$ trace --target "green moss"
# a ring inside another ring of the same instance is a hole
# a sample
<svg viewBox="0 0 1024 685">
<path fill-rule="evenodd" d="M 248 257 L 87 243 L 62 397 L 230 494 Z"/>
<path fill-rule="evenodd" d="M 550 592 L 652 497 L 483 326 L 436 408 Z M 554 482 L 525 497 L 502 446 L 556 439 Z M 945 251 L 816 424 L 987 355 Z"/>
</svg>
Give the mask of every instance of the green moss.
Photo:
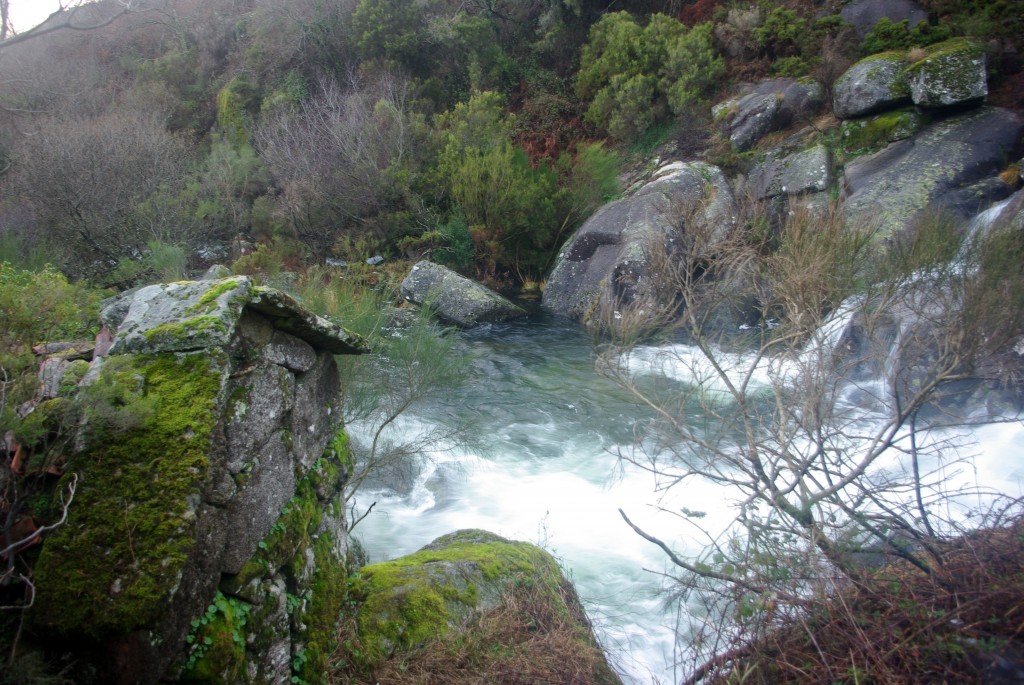
<svg viewBox="0 0 1024 685">
<path fill-rule="evenodd" d="M 343 559 L 339 559 L 334 550 L 335 540 L 330 533 L 322 533 L 313 544 L 314 566 L 308 600 L 304 605 L 305 609 L 300 612 L 300 622 L 306 629 L 302 637 L 304 644 L 303 654 L 304 658 L 292 664 L 296 676 L 309 683 L 323 682 L 330 664 L 330 658 L 334 651 L 338 624 L 348 597 L 347 586 L 347 570 Z"/>
<path fill-rule="evenodd" d="M 941 85 L 940 89 L 954 98 L 964 98 L 971 94 L 979 76 L 976 61 L 985 59 L 985 53 L 981 44 L 966 38 L 955 38 L 924 48 L 924 57 L 909 65 L 904 72 L 906 80 L 911 83 L 922 78 L 932 80 Z M 938 104 L 930 101 L 922 104 Z"/>
<path fill-rule="evenodd" d="M 353 588 L 353 594 L 362 601 L 358 619 L 363 658 L 369 666 L 386 657 L 395 649 L 412 649 L 433 638 L 443 637 L 455 623 L 461 622 L 474 612 L 481 592 L 501 592 L 501 587 L 518 582 L 532 582 L 544 578 L 553 585 L 560 576 L 557 566 L 551 556 L 532 544 L 510 541 L 478 531 L 466 531 L 444 538 L 426 549 L 399 559 L 363 567 Z M 475 574 L 487 586 L 487 590 L 465 579 Z"/>
<path fill-rule="evenodd" d="M 208 466 L 207 453 L 216 418 L 224 361 L 207 353 L 177 356 L 170 354 L 113 357 L 103 364 L 98 382 L 127 389 L 125 395 L 108 394 L 103 397 L 136 397 L 154 410 L 142 413 L 136 425 L 124 431 L 100 427 L 92 432 L 87 449 L 71 459 L 67 473 L 79 475 L 78 491 L 66 525 L 50 534 L 35 569 L 35 581 L 39 590 L 32 616 L 35 623 L 61 634 L 82 633 L 97 637 L 151 627 L 165 614 L 194 543 L 192 508 Z M 103 413 L 107 407 L 86 407 L 86 416 Z"/>
<path fill-rule="evenodd" d="M 214 310 L 217 305 L 217 300 L 224 294 L 237 289 L 239 290 L 238 297 L 242 304 L 247 297 L 247 291 L 238 287 L 245 281 L 244 277 L 234 277 L 225 279 L 216 285 L 208 289 L 197 302 L 189 306 L 186 311 L 188 314 L 205 313 Z"/>
<path fill-rule="evenodd" d="M 143 334 L 147 343 L 152 346 L 168 346 L 185 341 L 205 338 L 211 335 L 220 336 L 226 336 L 229 332 L 228 326 L 222 317 L 210 315 L 203 315 L 177 321 L 165 323 L 147 330 Z"/>
<path fill-rule="evenodd" d="M 877 150 L 893 142 L 907 138 L 921 130 L 928 122 L 930 118 L 915 108 L 909 107 L 883 113 L 877 116 L 843 122 L 841 129 L 841 140 L 843 151 L 852 156 Z"/>
</svg>

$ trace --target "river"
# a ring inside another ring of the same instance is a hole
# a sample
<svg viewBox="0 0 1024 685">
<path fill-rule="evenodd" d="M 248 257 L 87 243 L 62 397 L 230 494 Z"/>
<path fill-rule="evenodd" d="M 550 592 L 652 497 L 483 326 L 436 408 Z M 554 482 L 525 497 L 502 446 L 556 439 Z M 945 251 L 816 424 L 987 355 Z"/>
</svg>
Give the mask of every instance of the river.
<svg viewBox="0 0 1024 685">
<path fill-rule="evenodd" d="M 405 415 L 396 430 L 410 434 L 457 416 L 474 421 L 475 446 L 429 454 L 404 485 L 377 484 L 358 495 L 360 509 L 375 501 L 373 512 L 355 528 L 372 563 L 412 553 L 444 533 L 463 528 L 482 528 L 509 538 L 537 543 L 554 553 L 575 583 L 604 646 L 627 683 L 675 683 L 685 670 L 686 623 L 695 611 L 666 601 L 662 591 L 663 573 L 672 570 L 660 549 L 636 535 L 619 516 L 620 507 L 643 528 L 672 544 L 680 553 L 697 552 L 703 542 L 681 530 L 679 517 L 667 512 L 683 508 L 707 512 L 701 524 L 709 530 L 722 530 L 731 519 L 734 494 L 710 482 L 690 481 L 685 488 L 659 490 L 652 475 L 619 459 L 619 452 L 633 448 L 635 423 L 646 414 L 627 393 L 595 371 L 595 341 L 576 325 L 537 314 L 525 321 L 459 332 L 457 350 L 471 361 L 470 383 L 457 397 L 439 397 Z M 985 427 L 975 433 L 980 449 L 969 476 L 1020 496 L 1024 437 L 1018 423 Z M 684 638 L 677 642 L 677 623 Z"/>
</svg>

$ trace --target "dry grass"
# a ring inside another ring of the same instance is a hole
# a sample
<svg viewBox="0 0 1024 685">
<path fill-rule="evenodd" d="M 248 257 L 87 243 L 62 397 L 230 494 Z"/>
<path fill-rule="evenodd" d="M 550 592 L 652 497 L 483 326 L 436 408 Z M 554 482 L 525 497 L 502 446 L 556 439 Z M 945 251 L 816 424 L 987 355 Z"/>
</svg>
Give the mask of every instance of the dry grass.
<svg viewBox="0 0 1024 685">
<path fill-rule="evenodd" d="M 386 662 L 367 672 L 351 666 L 336 668 L 328 682 L 334 685 L 374 684 L 393 685 L 621 685 L 617 676 L 611 671 L 600 648 L 589 633 L 587 620 L 571 585 L 563 584 L 557 588 L 557 598 L 552 598 L 552 588 L 538 583 L 509 589 L 500 605 L 482 616 L 463 633 L 436 640 L 413 652 L 395 654 Z M 349 624 L 339 637 L 335 663 L 346 658 L 357 638 L 353 625 Z"/>
<path fill-rule="evenodd" d="M 815 609 L 788 620 L 755 643 L 732 650 L 733 659 L 720 659 L 701 682 L 759 684 L 866 683 L 890 685 L 913 683 L 1013 683 L 1024 661 L 1024 522 L 1020 519 L 1009 525 L 975 532 L 942 544 L 941 565 L 930 577 L 904 564 L 893 564 L 875 572 L 866 583 L 853 584 L 823 600 Z"/>
</svg>

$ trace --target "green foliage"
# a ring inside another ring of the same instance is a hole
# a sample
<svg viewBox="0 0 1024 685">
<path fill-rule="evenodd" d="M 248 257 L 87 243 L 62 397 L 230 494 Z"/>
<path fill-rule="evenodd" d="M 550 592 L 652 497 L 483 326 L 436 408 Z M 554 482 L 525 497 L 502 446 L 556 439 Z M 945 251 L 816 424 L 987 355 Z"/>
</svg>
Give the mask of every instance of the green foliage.
<svg viewBox="0 0 1024 685">
<path fill-rule="evenodd" d="M 4 350 L 9 350 L 18 345 L 29 345 L 43 341 L 61 339 L 78 339 L 94 336 L 98 328 L 99 301 L 106 294 L 91 289 L 82 283 L 70 284 L 64 275 L 49 265 L 38 271 L 22 270 L 4 261 L 0 266 L 0 338 Z"/>
<path fill-rule="evenodd" d="M 951 35 L 950 29 L 943 25 L 934 26 L 926 22 L 921 22 L 910 28 L 908 19 L 893 23 L 888 17 L 882 17 L 865 37 L 860 46 L 861 54 L 869 55 L 892 50 L 898 50 L 925 46 L 948 39 Z"/>
<path fill-rule="evenodd" d="M 605 14 L 591 29 L 589 42 L 583 47 L 576 82 L 577 95 L 590 101 L 586 119 L 622 141 L 634 138 L 670 112 L 677 114 L 696 103 L 709 92 L 723 68 L 723 62 L 715 53 L 712 43 L 712 26 L 704 23 L 691 29 L 676 20 L 661 14 L 652 14 L 646 27 L 641 27 L 627 12 Z"/>
<path fill-rule="evenodd" d="M 217 108 L 216 117 L 219 130 L 225 141 L 234 146 L 241 147 L 248 144 L 252 125 L 251 120 L 251 112 L 259 111 L 259 89 L 243 74 L 233 78 L 220 90 L 217 96 Z"/>
<path fill-rule="evenodd" d="M 218 591 L 213 601 L 202 615 L 191 622 L 191 629 L 186 638 L 188 654 L 181 678 L 182 683 L 218 683 L 238 681 L 244 667 L 246 625 L 251 612 L 251 605 L 232 597 L 227 597 Z"/>
<path fill-rule="evenodd" d="M 356 8 L 352 18 L 353 41 L 359 55 L 364 59 L 380 58 L 401 63 L 412 63 L 421 51 L 422 37 L 419 32 L 424 28 L 424 17 L 421 3 L 412 3 L 401 0 L 361 0 Z"/>
<path fill-rule="evenodd" d="M 795 11 L 781 7 L 775 7 L 768 14 L 760 25 L 753 29 L 753 36 L 759 47 L 766 51 L 773 58 L 779 58 L 797 55 L 805 51 L 805 47 L 810 37 L 808 23 L 805 19 L 799 17 Z"/>
</svg>

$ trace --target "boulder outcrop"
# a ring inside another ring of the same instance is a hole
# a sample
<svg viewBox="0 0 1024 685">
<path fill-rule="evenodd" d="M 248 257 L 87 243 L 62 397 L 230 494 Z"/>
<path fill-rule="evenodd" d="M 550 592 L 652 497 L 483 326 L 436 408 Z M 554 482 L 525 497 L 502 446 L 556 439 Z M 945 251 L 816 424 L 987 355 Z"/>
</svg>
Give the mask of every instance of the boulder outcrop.
<svg viewBox="0 0 1024 685">
<path fill-rule="evenodd" d="M 327 576 L 345 577 L 346 533 L 339 493 L 348 469 L 339 419 L 339 386 L 334 355 L 366 352 L 362 339 L 308 312 L 285 294 L 255 286 L 244 276 L 219 280 L 154 285 L 125 294 L 103 311 L 113 342 L 105 356 L 96 356 L 77 392 L 85 407 L 85 421 L 66 471 L 77 479 L 77 493 L 66 524 L 48 535 L 33 572 L 38 594 L 28 617 L 33 631 L 62 641 L 106 683 L 151 683 L 183 672 L 189 681 L 286 683 L 295 675 L 290 656 L 308 650 L 311 674 L 326 658 L 317 630 L 331 631 L 340 610 L 338 596 L 322 584 Z M 288 604 L 287 592 L 305 597 L 300 607 Z"/>
<path fill-rule="evenodd" d="M 417 305 L 429 307 L 438 318 L 461 327 L 469 327 L 488 322 L 502 322 L 526 315 L 526 311 L 492 290 L 460 275 L 441 265 L 427 261 L 421 261 L 414 265 L 401 285 L 401 294 L 404 299 Z"/>
<path fill-rule="evenodd" d="M 812 115 L 823 104 L 823 93 L 820 85 L 810 80 L 782 78 L 762 81 L 740 96 L 719 104 L 712 108 L 712 113 L 716 121 L 735 148 L 741 151 L 748 150 L 761 138 L 769 133 L 787 128 L 800 117 Z"/>
<path fill-rule="evenodd" d="M 629 196 L 604 206 L 583 225 L 562 249 L 543 295 L 543 305 L 555 314 L 580 321 L 589 326 L 615 328 L 620 307 L 628 306 L 654 317 L 673 305 L 674 294 L 666 291 L 658 276 L 652 273 L 652 250 L 671 252 L 679 239 L 698 222 L 707 233 L 704 240 L 709 249 L 728 235 L 735 224 L 738 211 L 730 185 L 721 170 L 709 163 L 672 163 L 661 168 L 652 179 Z"/>
<path fill-rule="evenodd" d="M 885 236 L 903 228 L 928 208 L 943 208 L 962 220 L 969 218 L 992 201 L 1006 197 L 1012 189 L 1007 184 L 997 181 L 990 183 L 1004 167 L 1006 159 L 1013 159 L 1019 153 L 1024 126 L 1024 119 L 1010 111 L 993 108 L 985 108 L 933 123 L 914 137 L 891 144 L 876 154 L 861 157 L 847 164 L 843 180 L 843 211 L 849 222 L 869 218 Z"/>
<path fill-rule="evenodd" d="M 839 77 L 833 87 L 833 110 L 837 118 L 848 119 L 863 116 L 879 111 L 901 107 L 911 103 L 911 92 L 905 78 L 904 71 L 906 67 L 906 52 L 894 51 L 873 55 L 857 62 Z"/>
</svg>

